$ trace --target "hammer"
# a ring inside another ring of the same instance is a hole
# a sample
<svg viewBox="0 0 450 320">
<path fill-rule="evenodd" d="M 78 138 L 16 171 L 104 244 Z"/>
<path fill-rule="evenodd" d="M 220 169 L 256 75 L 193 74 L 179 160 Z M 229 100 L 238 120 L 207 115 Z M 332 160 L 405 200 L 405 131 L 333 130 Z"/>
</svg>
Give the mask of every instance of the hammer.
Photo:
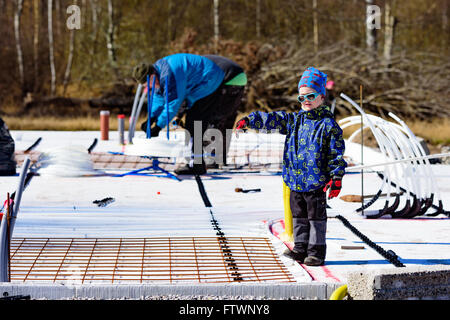
<svg viewBox="0 0 450 320">
<path fill-rule="evenodd" d="M 240 188 L 235 188 L 235 192 L 240 192 L 244 193 L 253 192 L 260 192 L 261 190 L 260 188 L 256 189 L 245 189 L 247 190 Z"/>
</svg>

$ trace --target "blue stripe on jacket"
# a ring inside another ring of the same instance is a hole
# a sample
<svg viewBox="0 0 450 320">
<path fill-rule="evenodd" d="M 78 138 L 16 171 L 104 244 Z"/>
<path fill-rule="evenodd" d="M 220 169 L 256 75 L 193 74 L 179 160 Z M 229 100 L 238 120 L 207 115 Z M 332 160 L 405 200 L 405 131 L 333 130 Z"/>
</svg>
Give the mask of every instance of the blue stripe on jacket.
<svg viewBox="0 0 450 320">
<path fill-rule="evenodd" d="M 322 187 L 332 178 L 342 178 L 345 173 L 346 163 L 343 157 L 345 150 L 345 145 L 341 129 L 326 106 L 322 106 L 310 111 L 301 111 L 297 113 L 287 113 L 283 111 L 266 113 L 262 112 L 254 112 L 249 115 L 249 127 L 255 129 L 278 130 L 280 134 L 286 135 L 283 159 L 283 180 L 291 190 L 299 192 L 311 191 Z"/>
<path fill-rule="evenodd" d="M 180 53 L 165 57 L 159 60 L 154 64 L 160 81 L 160 89 L 155 91 L 152 106 L 151 118 L 157 117 L 156 124 L 161 128 L 165 127 L 168 121 L 167 117 L 165 95 L 165 90 L 169 90 L 168 100 L 169 116 L 169 120 L 173 119 L 176 115 L 183 101 L 187 100 L 187 108 L 190 109 L 195 102 L 213 93 L 221 84 L 224 78 L 224 72 L 215 64 L 211 60 L 204 57 L 192 54 Z M 168 79 L 168 85 L 166 82 L 166 76 Z"/>
</svg>

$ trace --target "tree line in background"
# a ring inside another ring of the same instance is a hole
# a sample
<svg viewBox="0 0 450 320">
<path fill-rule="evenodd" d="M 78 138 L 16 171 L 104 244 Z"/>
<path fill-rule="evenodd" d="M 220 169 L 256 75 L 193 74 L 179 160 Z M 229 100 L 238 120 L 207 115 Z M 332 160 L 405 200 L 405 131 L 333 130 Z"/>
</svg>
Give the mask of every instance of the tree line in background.
<svg viewBox="0 0 450 320">
<path fill-rule="evenodd" d="M 312 64 L 325 72 L 336 84 L 336 94 L 343 92 L 355 99 L 359 99 L 359 87 L 363 86 L 363 104 L 367 110 L 383 116 L 392 111 L 407 118 L 416 117 L 423 119 L 450 116 L 448 1 L 444 0 L 168 0 L 0 0 L 0 113 L 25 114 L 85 114 L 104 107 L 119 112 L 130 112 L 135 88 L 131 75 L 133 66 L 142 61 L 153 62 L 166 55 L 178 52 L 224 55 L 240 63 L 246 70 L 249 79 L 242 113 L 256 109 L 271 110 L 297 110 L 296 85 L 304 69 Z M 336 111 L 340 113 L 351 113 L 352 109 L 343 100 L 338 100 Z M 69 28 L 68 20 L 79 14 L 79 28 Z M 370 27 L 369 19 L 378 22 L 378 26 Z M 380 12 L 371 11 L 374 7 Z"/>
</svg>

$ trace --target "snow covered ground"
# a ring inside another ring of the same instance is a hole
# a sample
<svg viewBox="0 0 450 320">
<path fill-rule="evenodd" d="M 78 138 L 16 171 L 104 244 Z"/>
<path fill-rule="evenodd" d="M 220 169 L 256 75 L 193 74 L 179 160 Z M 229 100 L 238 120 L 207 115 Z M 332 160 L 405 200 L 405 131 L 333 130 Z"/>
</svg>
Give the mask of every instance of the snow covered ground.
<svg viewBox="0 0 450 320">
<path fill-rule="evenodd" d="M 185 178 L 180 182 L 173 179 L 148 176 L 134 176 L 61 177 L 35 176 L 23 195 L 20 210 L 14 231 L 14 237 L 77 238 L 129 238 L 170 236 L 215 237 L 217 232 L 211 226 L 209 209 L 204 206 L 194 177 Z M 385 250 L 393 250 L 404 265 L 450 265 L 450 220 L 444 215 L 406 219 L 367 219 L 353 211 L 361 204 L 345 202 L 340 199 L 329 200 L 327 239 L 328 248 L 325 267 L 305 267 L 281 257 L 282 261 L 299 282 L 345 282 L 349 272 L 365 269 L 397 268 L 364 243 L 335 217 L 339 213 L 362 233 Z M 226 236 L 265 237 L 270 239 L 279 254 L 287 247 L 269 232 L 270 225 L 277 232 L 283 232 L 281 221 L 284 217 L 282 179 L 276 169 L 256 172 L 237 171 L 212 174 L 202 177 L 215 216 Z M 17 150 L 25 150 L 39 137 L 44 138 L 36 150 L 43 151 L 57 146 L 78 145 L 88 148 L 95 137 L 100 140 L 100 132 L 71 132 L 11 131 Z M 450 165 L 431 165 L 446 210 L 450 210 Z M 342 194 L 361 194 L 361 174 L 355 173 L 344 176 Z M 110 132 L 110 141 L 99 141 L 94 152 L 121 152 L 125 150 L 118 142 L 117 132 Z M 381 181 L 375 173 L 365 172 L 364 177 L 364 194 L 372 194 L 378 191 Z M 17 188 L 18 176 L 10 177 L 0 177 L 0 197 L 6 197 L 7 191 L 11 193 Z M 98 207 L 92 201 L 112 197 L 116 201 L 104 207 Z M 238 139 L 255 146 L 269 135 L 261 135 L 257 140 L 245 139 L 245 134 Z M 235 193 L 237 187 L 245 189 L 261 188 L 261 192 L 249 193 Z M 283 137 L 273 136 L 271 143 L 282 149 Z M 379 200 L 370 210 L 380 209 L 385 201 Z M 240 143 L 233 138 L 232 148 Z M 342 246 L 349 246 L 354 248 L 343 250 Z M 106 173 L 119 172 L 112 169 Z M 354 249 L 362 245 L 365 249 Z M 248 137 L 256 137 L 249 133 Z"/>
</svg>

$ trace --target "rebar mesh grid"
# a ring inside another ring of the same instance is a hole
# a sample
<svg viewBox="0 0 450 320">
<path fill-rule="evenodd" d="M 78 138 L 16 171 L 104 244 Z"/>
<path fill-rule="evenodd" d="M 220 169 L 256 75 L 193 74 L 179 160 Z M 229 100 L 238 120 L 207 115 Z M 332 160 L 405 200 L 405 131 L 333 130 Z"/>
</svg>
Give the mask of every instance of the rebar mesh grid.
<svg viewBox="0 0 450 320">
<path fill-rule="evenodd" d="M 295 282 L 294 278 L 280 260 L 267 238 L 233 237 L 222 238 L 206 237 L 161 237 L 158 238 L 13 238 L 11 242 L 10 256 L 11 262 L 11 282 L 29 282 L 33 281 L 82 283 L 143 283 L 147 282 L 166 283 L 218 283 L 241 282 Z"/>
<path fill-rule="evenodd" d="M 152 165 L 153 160 L 145 157 L 116 154 L 93 152 L 91 155 L 91 159 L 93 163 L 94 169 L 141 169 Z"/>
<path fill-rule="evenodd" d="M 91 158 L 94 169 L 102 170 L 109 169 L 128 169 L 130 170 L 146 168 L 151 166 L 153 160 L 145 157 L 127 155 L 101 152 L 91 152 Z M 239 150 L 239 151 L 232 149 L 227 156 L 227 163 L 230 165 L 241 165 L 245 164 L 253 166 L 268 164 L 273 164 L 281 168 L 283 154 L 282 156 L 283 149 L 265 150 L 246 151 Z M 41 152 L 35 151 L 26 154 L 22 151 L 15 151 L 15 159 L 19 167 L 21 166 L 26 156 L 29 156 L 32 163 L 38 162 L 37 161 Z M 170 169 L 175 166 L 172 159 L 167 158 L 167 163 L 160 163 L 160 166 L 165 169 Z"/>
<path fill-rule="evenodd" d="M 126 155 L 102 153 L 91 153 L 91 158 L 95 169 L 141 169 L 152 165 L 152 160 L 145 157 Z M 282 160 L 281 162 L 283 149 L 279 150 L 265 150 L 261 151 L 257 150 L 254 152 L 248 153 L 231 149 L 227 156 L 227 163 L 230 165 L 247 164 L 251 165 L 266 164 L 275 164 L 281 168 Z M 166 160 L 161 162 L 160 166 L 165 169 L 170 169 L 176 165 L 173 158 L 167 158 Z"/>
</svg>

